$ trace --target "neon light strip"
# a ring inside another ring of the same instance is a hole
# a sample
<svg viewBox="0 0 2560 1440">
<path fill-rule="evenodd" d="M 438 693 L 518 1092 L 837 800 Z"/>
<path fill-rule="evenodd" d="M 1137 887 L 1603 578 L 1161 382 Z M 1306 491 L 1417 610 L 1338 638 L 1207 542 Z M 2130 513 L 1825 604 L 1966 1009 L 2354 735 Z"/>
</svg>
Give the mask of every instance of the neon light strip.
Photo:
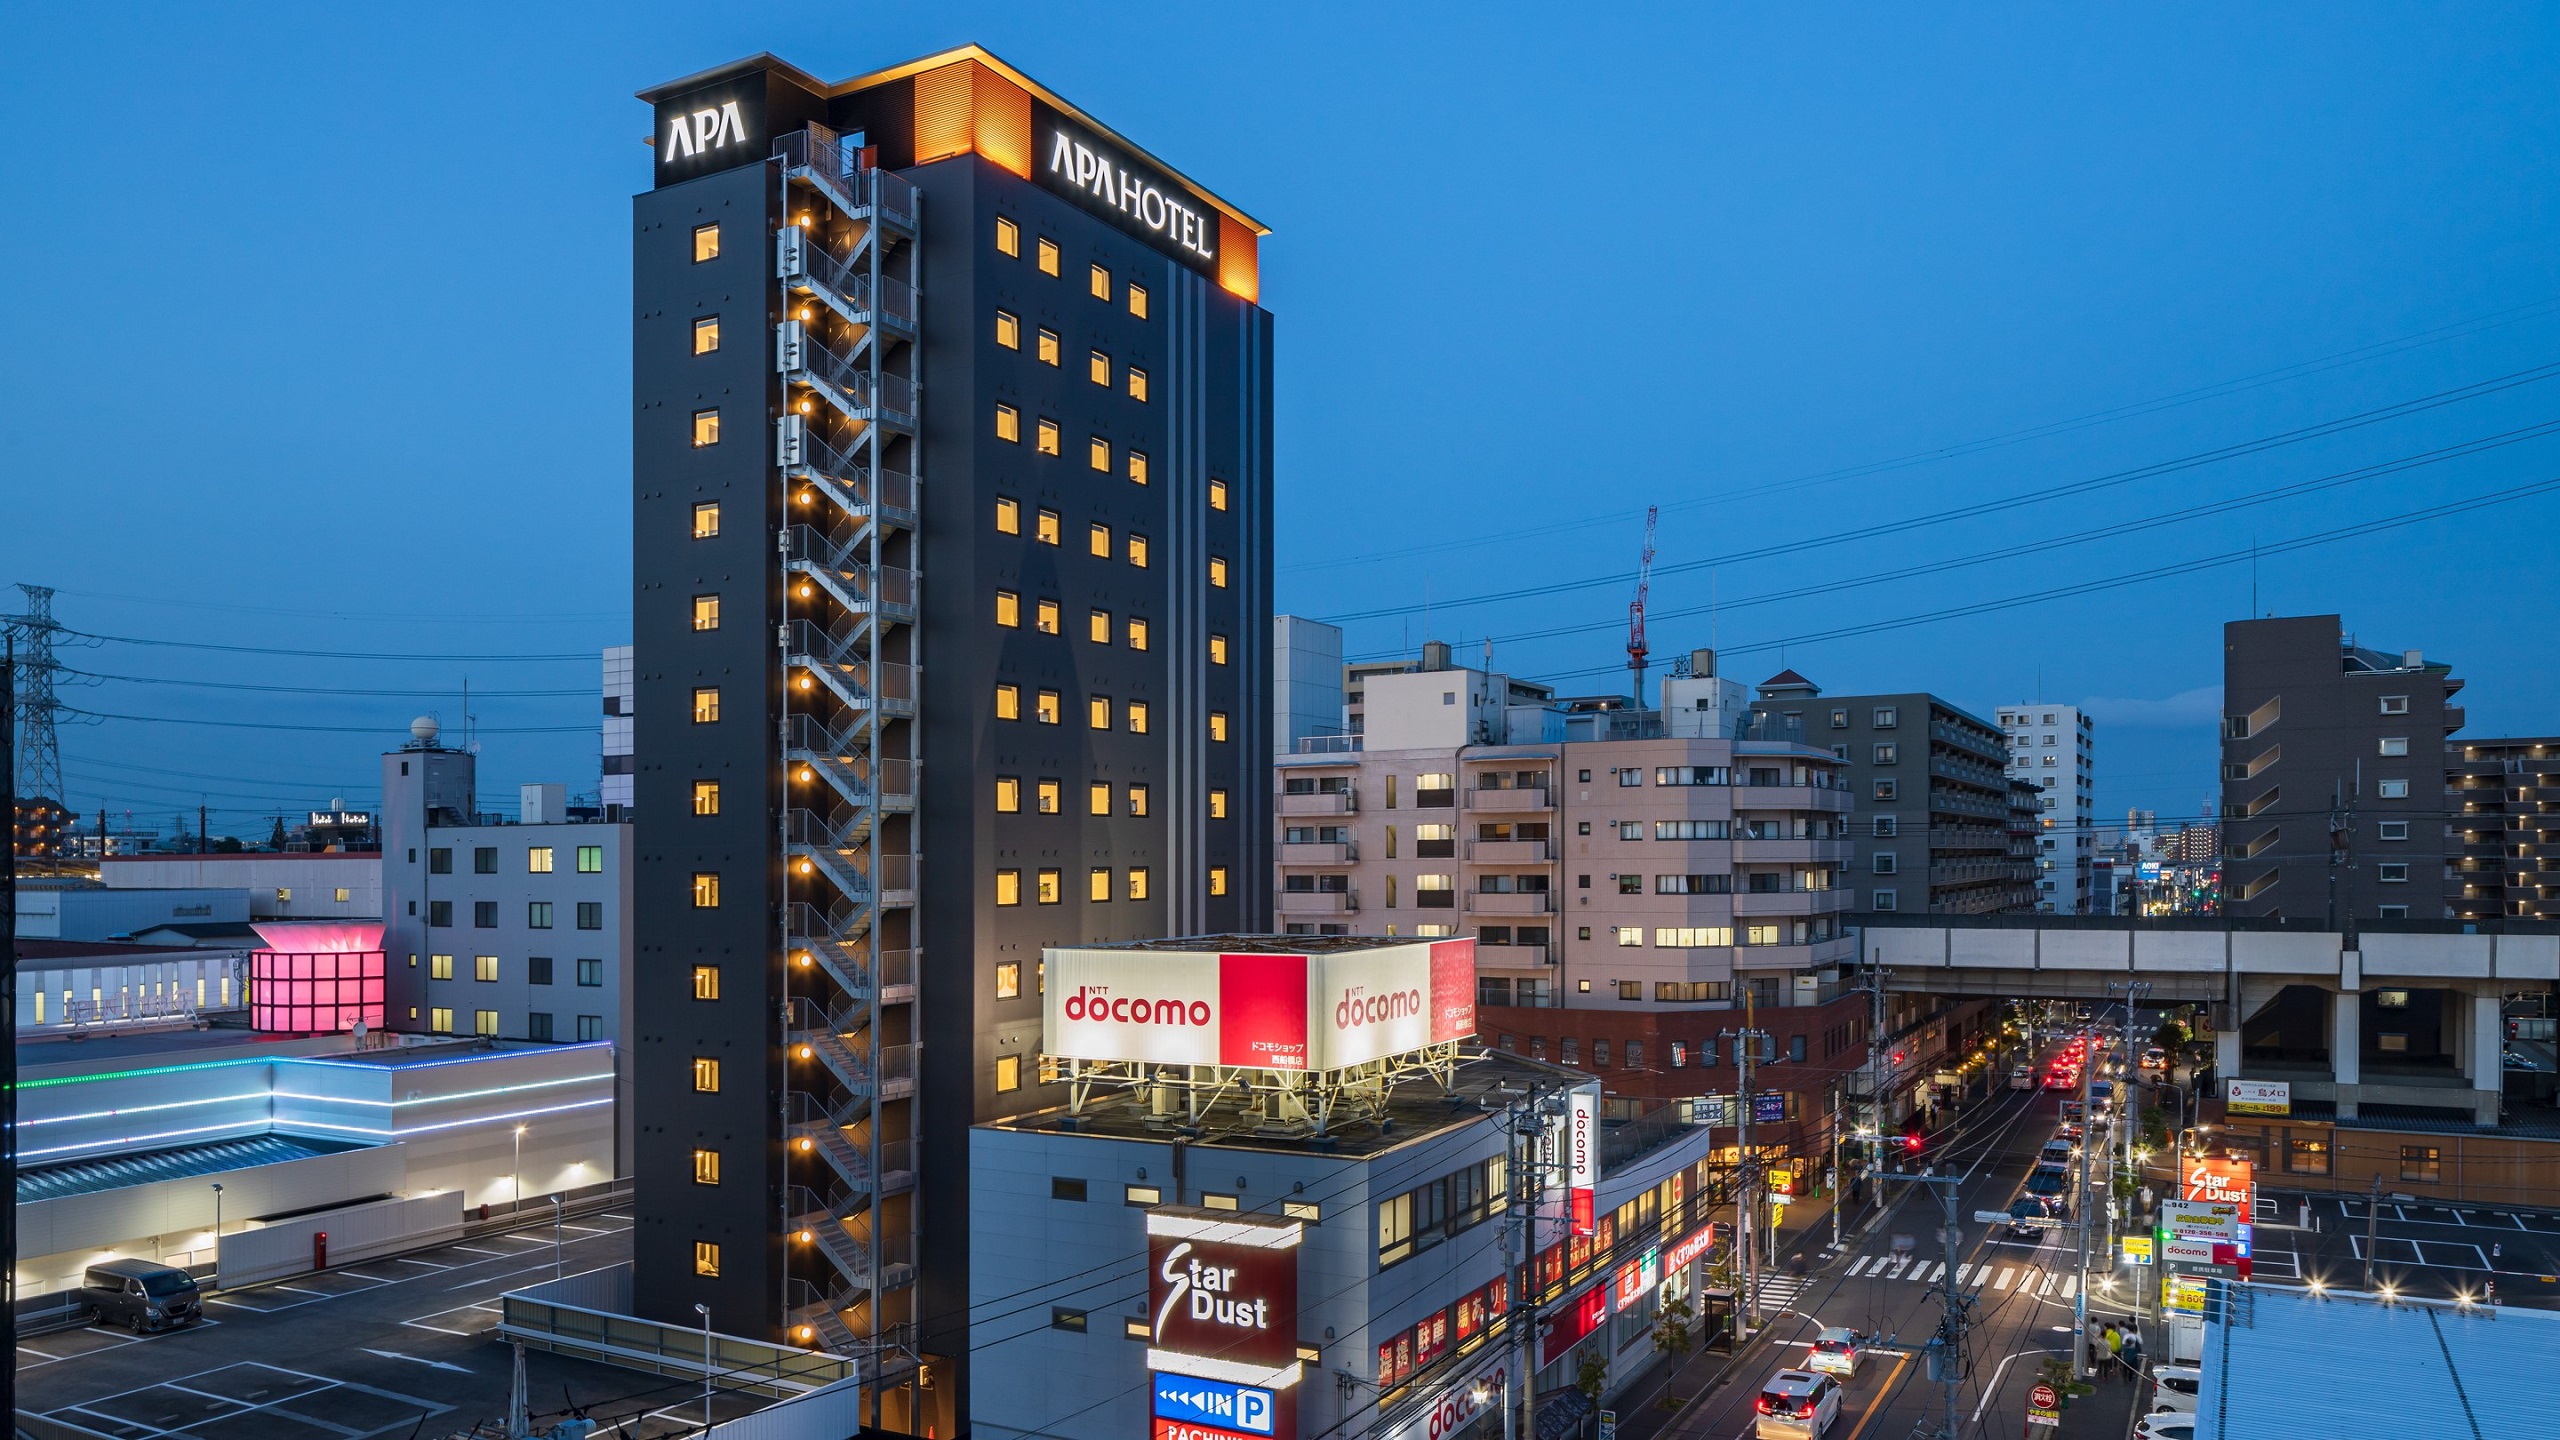
<svg viewBox="0 0 2560 1440">
<path fill-rule="evenodd" d="M 586 1101 L 400 1129 L 348 1125 L 306 1120 L 282 1122 L 289 1130 L 316 1129 L 384 1136 L 397 1139 L 472 1125 L 487 1125 L 612 1104 L 611 1096 Z"/>
<path fill-rule="evenodd" d="M 487 1089 L 399 1100 L 386 1100 L 280 1091 L 271 1092 L 275 1098 L 321 1103 L 364 1105 L 385 1108 L 408 1105 L 420 1105 L 481 1098 L 535 1089 L 613 1079 L 613 1072 L 601 1073 L 541 1080 Z"/>
<path fill-rule="evenodd" d="M 70 1115 L 52 1116 L 19 1120 L 20 1129 L 36 1126 L 112 1118 L 180 1108 L 247 1101 L 266 1101 L 268 1092 L 254 1092 L 245 1094 L 187 1100 Z"/>
<path fill-rule="evenodd" d="M 76 1144 L 21 1151 L 22 1158 L 81 1150 L 91 1150 L 112 1146 L 126 1146 L 222 1131 L 237 1131 L 255 1126 L 259 1135 L 271 1133 L 270 1122 L 262 1119 L 149 1134 L 126 1136 Z"/>
<path fill-rule="evenodd" d="M 492 1052 L 479 1052 L 446 1060 L 426 1060 L 397 1066 L 316 1056 L 263 1055 L 18 1081 L 17 1089 L 26 1090 L 99 1081 L 219 1069 L 247 1065 L 299 1064 L 358 1069 L 387 1074 L 457 1064 L 484 1063 Z M 546 1047 L 545 1053 L 564 1053 L 595 1049 L 611 1049 L 612 1041 L 593 1041 Z M 497 1054 L 526 1054 L 532 1051 L 502 1052 Z"/>
<path fill-rule="evenodd" d="M 20 1081 L 17 1088 L 24 1090 L 108 1080 L 216 1069 L 255 1064 L 270 1064 L 287 1057 L 258 1056 L 233 1059 L 154 1067 Z"/>
<path fill-rule="evenodd" d="M 325 1056 L 271 1056 L 275 1063 L 303 1064 L 355 1069 L 383 1073 L 391 1073 L 461 1064 L 485 1063 L 494 1054 L 572 1053 L 585 1050 L 610 1049 L 612 1041 L 592 1041 L 558 1045 L 546 1045 L 542 1051 L 516 1051 L 476 1052 L 450 1059 L 420 1061 L 395 1065 L 389 1065 Z M 450 1037 L 464 1040 L 471 1037 Z"/>
</svg>

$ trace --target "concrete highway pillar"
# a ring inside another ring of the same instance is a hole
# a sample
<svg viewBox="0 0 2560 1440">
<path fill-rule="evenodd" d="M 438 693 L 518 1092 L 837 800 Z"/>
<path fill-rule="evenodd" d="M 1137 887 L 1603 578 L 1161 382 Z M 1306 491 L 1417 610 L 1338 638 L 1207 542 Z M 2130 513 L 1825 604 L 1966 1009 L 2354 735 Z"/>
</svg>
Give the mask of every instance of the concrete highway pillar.
<svg viewBox="0 0 2560 1440">
<path fill-rule="evenodd" d="M 2235 1017 L 2235 1023 L 2215 1031 L 2215 1070 L 2217 1081 L 2225 1081 L 2239 1074 L 2241 1063 L 2241 1034 Z"/>
<path fill-rule="evenodd" d="M 2361 1006 L 2359 992 L 2343 990 L 2333 993 L 2330 1049 L 2334 1082 L 2337 1088 L 2337 1117 L 2350 1120 L 2357 1115 L 2355 1089 L 2360 1083 Z"/>
<path fill-rule="evenodd" d="M 2472 1009 L 2469 1052 L 2476 1122 L 2484 1128 L 2494 1126 L 2498 1119 L 2498 1102 L 2503 1086 L 2503 1025 L 2499 996 L 2493 993 L 2478 993 L 2470 997 Z"/>
</svg>

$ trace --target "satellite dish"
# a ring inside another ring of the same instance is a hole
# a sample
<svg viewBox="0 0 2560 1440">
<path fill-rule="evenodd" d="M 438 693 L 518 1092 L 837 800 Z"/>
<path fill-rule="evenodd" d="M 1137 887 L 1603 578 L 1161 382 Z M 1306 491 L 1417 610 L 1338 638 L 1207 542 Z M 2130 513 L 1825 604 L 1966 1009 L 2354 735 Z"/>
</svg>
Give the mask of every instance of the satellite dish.
<svg viewBox="0 0 2560 1440">
<path fill-rule="evenodd" d="M 413 720 L 409 728 L 414 739 L 421 744 L 432 744 L 440 732 L 440 723 L 433 716 L 420 716 Z"/>
</svg>

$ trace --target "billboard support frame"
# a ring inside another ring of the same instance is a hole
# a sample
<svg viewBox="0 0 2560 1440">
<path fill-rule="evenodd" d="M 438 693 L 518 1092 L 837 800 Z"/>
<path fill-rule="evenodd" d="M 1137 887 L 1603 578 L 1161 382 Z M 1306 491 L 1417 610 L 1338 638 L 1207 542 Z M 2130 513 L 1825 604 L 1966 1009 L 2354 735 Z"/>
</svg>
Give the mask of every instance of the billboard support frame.
<svg viewBox="0 0 2560 1440">
<path fill-rule="evenodd" d="M 1453 1085 L 1465 1041 L 1453 1039 L 1340 1069 L 1313 1071 L 1226 1065 L 1168 1065 L 1145 1061 L 1112 1061 L 1068 1058 L 1048 1060 L 1068 1086 L 1067 1113 L 1080 1116 L 1101 1092 L 1130 1091 L 1147 1104 L 1152 1117 L 1196 1127 L 1222 1103 L 1233 1099 L 1245 1124 L 1260 1130 L 1302 1128 L 1311 1135 L 1323 1137 L 1338 1120 L 1374 1120 L 1383 1116 L 1395 1086 L 1427 1077 L 1445 1088 Z"/>
</svg>

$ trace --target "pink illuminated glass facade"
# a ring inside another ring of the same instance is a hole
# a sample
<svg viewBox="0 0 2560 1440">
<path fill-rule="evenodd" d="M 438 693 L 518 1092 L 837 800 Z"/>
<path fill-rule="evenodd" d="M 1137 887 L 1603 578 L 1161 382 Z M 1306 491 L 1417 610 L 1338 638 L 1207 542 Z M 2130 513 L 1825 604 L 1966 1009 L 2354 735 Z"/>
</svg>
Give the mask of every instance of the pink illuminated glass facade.
<svg viewBox="0 0 2560 1440">
<path fill-rule="evenodd" d="M 257 950 L 251 954 L 249 994 L 252 1025 L 256 1031 L 286 1033 L 344 1033 L 359 1021 L 378 1031 L 384 1023 L 386 956 L 382 950 L 300 952 Z"/>
</svg>

